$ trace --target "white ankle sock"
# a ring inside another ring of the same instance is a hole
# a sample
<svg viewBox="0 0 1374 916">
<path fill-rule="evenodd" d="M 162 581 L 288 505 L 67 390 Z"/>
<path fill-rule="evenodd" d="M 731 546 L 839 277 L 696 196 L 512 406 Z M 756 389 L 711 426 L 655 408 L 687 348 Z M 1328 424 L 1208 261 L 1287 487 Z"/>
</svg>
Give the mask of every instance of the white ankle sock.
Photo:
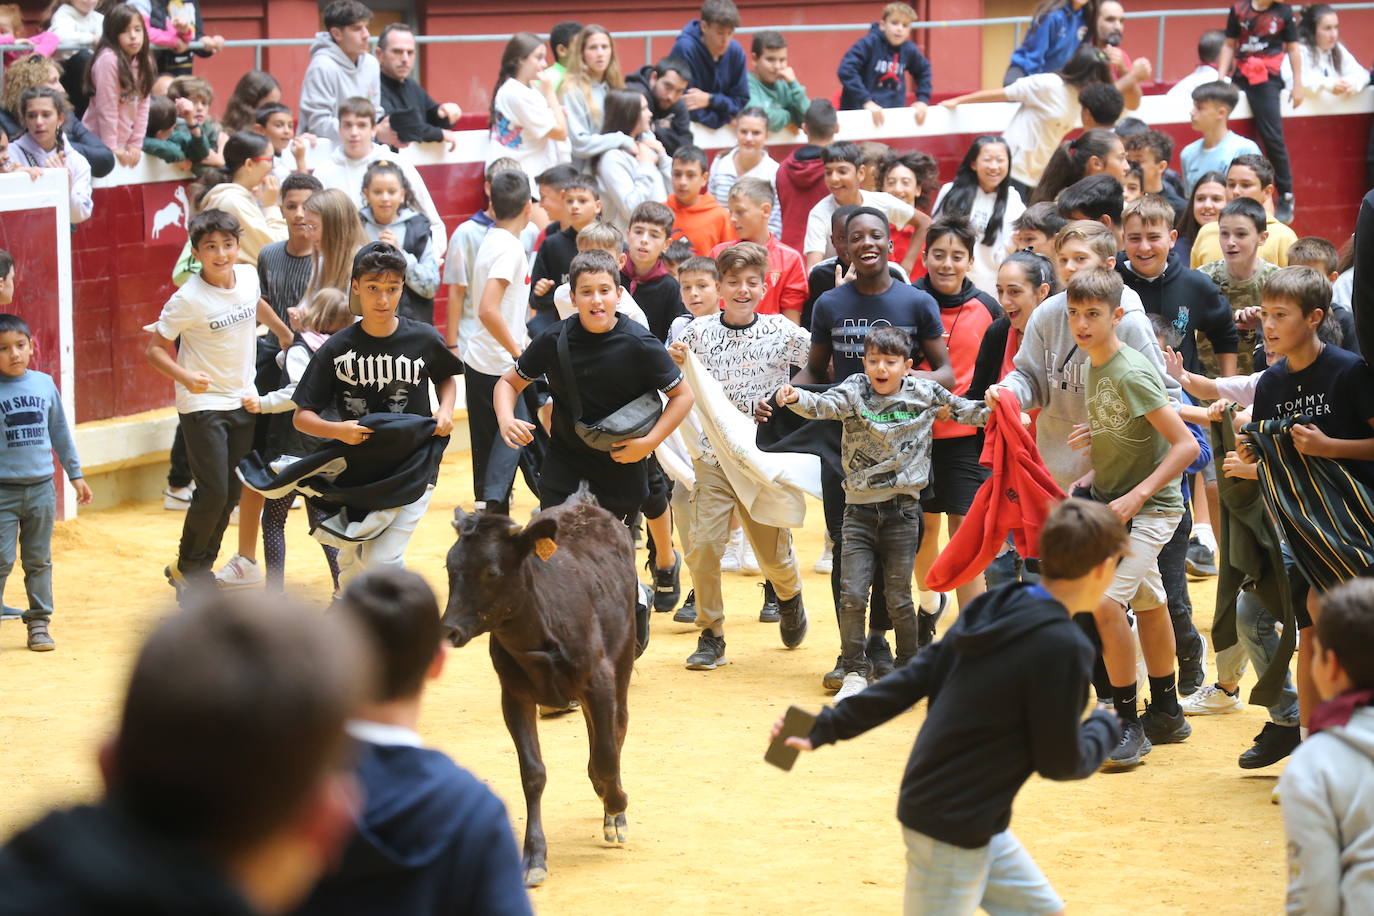
<svg viewBox="0 0 1374 916">
<path fill-rule="evenodd" d="M 933 613 L 939 609 L 941 593 L 924 589 L 919 589 L 919 605 L 921 610 L 929 613 Z"/>
<path fill-rule="evenodd" d="M 1202 544 L 1215 553 L 1217 549 L 1217 542 L 1211 525 L 1206 523 L 1195 523 L 1193 526 L 1193 534 Z"/>
</svg>

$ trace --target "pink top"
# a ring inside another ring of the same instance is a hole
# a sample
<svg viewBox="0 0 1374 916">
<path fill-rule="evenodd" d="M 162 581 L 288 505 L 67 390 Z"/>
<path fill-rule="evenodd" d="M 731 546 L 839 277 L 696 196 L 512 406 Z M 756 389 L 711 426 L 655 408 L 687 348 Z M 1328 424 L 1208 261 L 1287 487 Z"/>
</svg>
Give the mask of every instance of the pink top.
<svg viewBox="0 0 1374 916">
<path fill-rule="evenodd" d="M 90 130 L 107 146 L 113 149 L 132 147 L 141 149 L 146 130 L 150 99 L 134 91 L 124 92 L 119 88 L 118 61 L 112 48 L 104 48 L 95 56 L 91 69 L 91 78 L 94 90 L 82 122 Z M 131 61 L 131 69 L 137 82 L 139 73 L 137 61 Z"/>
</svg>

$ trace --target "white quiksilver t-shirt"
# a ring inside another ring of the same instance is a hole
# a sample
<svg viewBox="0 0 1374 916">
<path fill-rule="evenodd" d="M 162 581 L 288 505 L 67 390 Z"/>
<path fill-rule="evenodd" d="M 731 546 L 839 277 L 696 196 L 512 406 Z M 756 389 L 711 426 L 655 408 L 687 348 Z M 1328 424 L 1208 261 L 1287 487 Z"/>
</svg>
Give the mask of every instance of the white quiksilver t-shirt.
<svg viewBox="0 0 1374 916">
<path fill-rule="evenodd" d="M 176 405 L 179 414 L 207 410 L 227 411 L 241 408 L 243 396 L 255 394 L 256 310 L 260 295 L 258 275 L 252 266 L 240 264 L 234 267 L 234 286 L 230 289 L 213 286 L 199 274 L 193 275 L 166 303 L 157 321 L 143 328 L 168 340 L 179 341 L 177 363 L 191 373 L 204 372 L 211 380 L 207 391 L 194 394 L 178 382 L 175 387 Z"/>
</svg>

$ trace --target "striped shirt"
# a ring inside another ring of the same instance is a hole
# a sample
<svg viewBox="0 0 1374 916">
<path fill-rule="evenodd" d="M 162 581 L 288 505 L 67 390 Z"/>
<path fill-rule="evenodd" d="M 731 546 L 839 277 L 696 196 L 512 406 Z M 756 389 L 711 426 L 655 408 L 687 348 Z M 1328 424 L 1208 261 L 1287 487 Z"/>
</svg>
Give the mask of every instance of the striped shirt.
<svg viewBox="0 0 1374 916">
<path fill-rule="evenodd" d="M 314 255 L 296 256 L 289 254 L 286 249 L 288 243 L 284 241 L 268 244 L 259 251 L 257 268 L 262 295 L 284 322 L 287 317 L 287 309 L 300 305 L 309 285 L 313 273 Z"/>
</svg>

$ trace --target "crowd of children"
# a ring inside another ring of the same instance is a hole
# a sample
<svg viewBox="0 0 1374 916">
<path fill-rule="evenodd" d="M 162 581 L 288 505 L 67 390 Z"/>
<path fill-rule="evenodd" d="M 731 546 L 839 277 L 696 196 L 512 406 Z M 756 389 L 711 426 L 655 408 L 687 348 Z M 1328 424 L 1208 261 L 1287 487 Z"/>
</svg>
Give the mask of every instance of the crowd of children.
<svg viewBox="0 0 1374 916">
<path fill-rule="evenodd" d="M 1045 2 L 1004 86 L 946 100 L 1019 102 L 1003 134 L 976 137 L 947 184 L 929 155 L 837 139 L 836 107 L 799 84 L 780 33 L 759 31 L 745 56 L 731 0 L 707 0 L 664 60 L 625 77 L 605 27 L 559 22 L 548 45 L 523 31 L 508 41 L 492 93 L 483 208 L 449 234 L 417 170 L 397 160 L 365 34 L 371 11 L 352 0 L 331 2 L 302 94 L 300 132 L 272 77 L 254 71 L 238 83 L 221 124 L 208 117 L 215 93 L 177 54 L 204 32 L 198 14 L 76 0 L 49 13 L 61 42 L 89 46 L 84 81 L 65 92 L 47 66 L 13 100 L 9 164 L 68 170 L 73 223 L 91 216 L 91 164 L 66 116 L 79 103 L 86 128 L 126 167 L 146 152 L 195 174 L 188 244 L 175 269 L 179 288 L 148 327 L 147 360 L 175 383 L 179 429 L 167 502 L 187 512 L 168 580 L 187 604 L 219 588 L 284 587 L 284 526 L 301 496 L 339 596 L 369 567 L 398 567 L 435 487 L 462 380 L 478 511 L 509 515 L 518 471 L 543 508 L 559 504 L 585 482 L 603 507 L 648 536 L 648 577 L 635 614 L 641 650 L 657 610 L 700 630 L 685 667 L 706 672 L 727 664 L 722 569 L 751 567 L 767 580 L 760 620 L 777 622 L 783 646 L 799 648 L 810 628 L 790 529 L 754 515 L 732 472 L 742 444 L 697 419 L 692 378 L 759 423 L 757 448 L 817 454 L 837 640 L 836 664 L 820 678 L 836 702 L 794 746 L 807 749 L 856 735 L 930 696 L 898 807 L 909 849 L 908 912 L 1055 911 L 1063 905 L 1008 829 L 1012 797 L 1032 771 L 1061 780 L 1136 765 L 1156 746 L 1187 740 L 1193 717 L 1235 712 L 1245 665 L 1254 665 L 1270 720 L 1238 765 L 1263 768 L 1297 752 L 1281 788 L 1294 866 L 1289 907 L 1373 893 L 1363 871 L 1335 877 L 1344 848 L 1334 823 L 1364 801 L 1364 777 L 1341 779 L 1367 762 L 1374 614 L 1362 520 L 1374 489 L 1374 389 L 1350 301 L 1351 246 L 1293 232 L 1293 185 L 1279 112 L 1280 93 L 1357 91 L 1331 7 L 1239 0 L 1190 94 L 1196 140 L 1178 151 L 1164 132 L 1117 120 L 1150 68 L 1075 35 L 1119 3 Z M 91 500 L 52 379 L 28 368 L 32 337 L 22 317 L 1 316 L 0 403 L 9 450 L 0 466 L 0 570 L 22 557 L 29 649 L 51 651 L 52 450 L 82 503 Z M 943 523 L 957 540 L 1018 420 L 1038 447 L 1024 457 L 1071 497 L 1040 516 L 1038 557 L 1005 531 L 955 588 L 939 589 Z M 907 105 L 919 125 L 931 100 L 932 66 L 909 39 L 915 11 L 893 2 L 839 64 L 840 109 L 868 109 L 875 127 Z M 1218 577 L 1215 680 L 1187 593 L 1187 577 Z M 693 143 L 688 123 L 734 127 L 737 145 L 711 158 Z M 1227 127 L 1243 90 L 1265 150 Z M 792 127 L 807 140 L 780 162 L 767 151 L 768 134 Z M 0 251 L 0 307 L 13 295 L 13 261 Z M 222 540 L 237 512 L 238 550 L 216 571 Z M 308 175 L 305 153 L 318 135 L 336 144 Z M 953 598 L 959 618 L 937 642 Z M 1099 710 L 1079 722 L 1092 685 Z"/>
</svg>

